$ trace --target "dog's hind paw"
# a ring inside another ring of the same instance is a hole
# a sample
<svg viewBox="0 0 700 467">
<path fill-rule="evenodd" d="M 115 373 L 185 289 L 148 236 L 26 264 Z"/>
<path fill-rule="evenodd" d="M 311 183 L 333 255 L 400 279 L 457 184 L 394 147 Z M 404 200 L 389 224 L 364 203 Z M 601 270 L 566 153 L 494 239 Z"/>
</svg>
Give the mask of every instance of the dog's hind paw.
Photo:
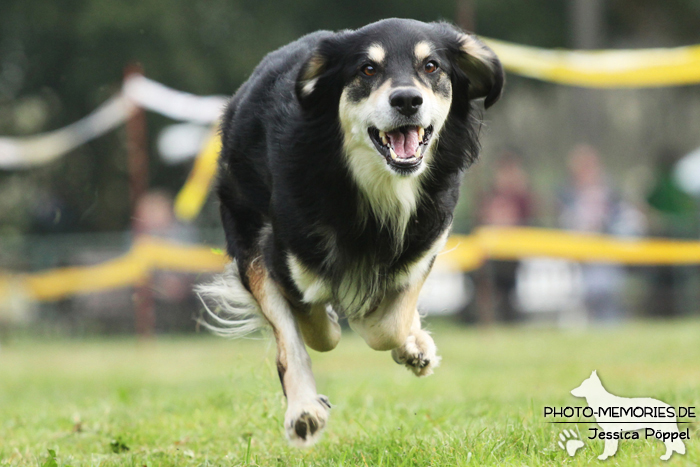
<svg viewBox="0 0 700 467">
<path fill-rule="evenodd" d="M 329 412 L 331 405 L 327 397 L 322 395 L 317 395 L 315 398 L 305 401 L 290 403 L 285 416 L 285 429 L 287 437 L 291 444 L 298 447 L 309 447 L 318 441 L 329 417 Z"/>
<path fill-rule="evenodd" d="M 421 377 L 430 375 L 439 364 L 441 359 L 437 354 L 437 349 L 432 338 L 426 331 L 418 330 L 409 335 L 403 345 L 397 348 L 392 350 L 392 357 L 396 363 L 405 365 L 409 369 L 417 376 Z"/>
</svg>

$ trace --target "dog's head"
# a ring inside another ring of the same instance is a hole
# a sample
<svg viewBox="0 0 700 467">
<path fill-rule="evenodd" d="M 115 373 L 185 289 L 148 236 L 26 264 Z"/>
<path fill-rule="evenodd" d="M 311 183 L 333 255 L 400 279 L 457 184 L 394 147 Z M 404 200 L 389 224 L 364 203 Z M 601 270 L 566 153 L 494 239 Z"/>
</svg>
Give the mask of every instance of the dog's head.
<svg viewBox="0 0 700 467">
<path fill-rule="evenodd" d="M 576 397 L 587 397 L 597 393 L 602 387 L 601 381 L 598 376 L 596 371 L 594 370 L 589 378 L 588 378 L 581 383 L 581 385 L 571 391 L 571 394 Z"/>
<path fill-rule="evenodd" d="M 504 80 L 503 68 L 494 53 L 474 36 L 463 32 L 446 23 L 424 23 L 412 20 L 390 19 L 371 24 L 358 30 L 341 32 L 325 38 L 302 67 L 295 87 L 301 106 L 308 110 L 336 106 L 343 134 L 345 150 L 355 165 L 384 167 L 394 174 L 404 176 L 417 175 L 425 169 L 448 118 L 467 119 L 471 100 L 485 98 L 484 104 L 487 109 L 500 98 Z"/>
</svg>

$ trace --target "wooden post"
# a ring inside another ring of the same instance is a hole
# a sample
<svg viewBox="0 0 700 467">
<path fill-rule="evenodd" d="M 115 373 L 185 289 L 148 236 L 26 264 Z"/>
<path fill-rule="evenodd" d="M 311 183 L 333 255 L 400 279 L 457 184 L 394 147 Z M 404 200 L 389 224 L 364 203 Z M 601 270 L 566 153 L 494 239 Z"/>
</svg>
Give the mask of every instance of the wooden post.
<svg viewBox="0 0 700 467">
<path fill-rule="evenodd" d="M 492 267 L 488 259 L 473 276 L 475 284 L 475 295 L 473 299 L 475 303 L 477 323 L 483 325 L 493 324 L 495 320 L 494 303 L 494 288 Z M 474 33 L 477 27 L 477 23 L 476 0 L 457 0 L 455 19 L 457 25 L 466 31 Z M 476 200 L 476 216 L 477 218 L 484 193 L 484 188 L 482 185 L 482 177 L 474 177 L 474 184 L 473 189 Z M 483 170 L 483 165 L 471 169 L 474 170 Z"/>
<path fill-rule="evenodd" d="M 569 13 L 571 28 L 571 44 L 574 49 L 581 50 L 599 49 L 604 43 L 604 5 L 603 0 L 570 0 Z M 572 117 L 576 124 L 576 131 L 575 138 L 580 141 L 596 145 L 604 131 L 605 126 L 601 91 L 584 88 L 574 88 Z"/>
<path fill-rule="evenodd" d="M 476 4 L 475 0 L 458 0 L 456 6 L 455 21 L 458 26 L 466 31 L 472 32 L 476 32 Z"/>
<path fill-rule="evenodd" d="M 142 108 L 137 106 L 131 117 L 126 122 L 126 132 L 128 156 L 128 168 L 130 188 L 130 198 L 133 214 L 135 211 L 136 205 L 139 199 L 145 194 L 148 189 L 148 180 L 149 176 L 148 163 L 148 150 L 147 131 L 145 113 Z M 133 64 L 126 67 L 124 74 L 125 81 L 130 77 L 134 75 L 143 75 L 142 67 L 138 64 Z M 132 226 L 135 220 L 132 217 Z"/>
<path fill-rule="evenodd" d="M 139 200 L 147 193 L 149 182 L 149 167 L 147 129 L 145 113 L 143 109 L 137 106 L 135 110 L 126 123 L 126 131 L 128 158 L 129 189 L 132 217 L 132 230 L 134 242 L 138 241 L 139 237 L 144 233 L 140 231 L 136 210 Z M 138 336 L 149 337 L 154 334 L 155 320 L 154 301 L 150 277 L 145 277 L 141 284 L 136 284 L 133 297 L 135 318 L 135 329 Z M 124 81 L 134 75 L 143 75 L 143 70 L 140 64 L 131 64 L 124 70 Z"/>
</svg>

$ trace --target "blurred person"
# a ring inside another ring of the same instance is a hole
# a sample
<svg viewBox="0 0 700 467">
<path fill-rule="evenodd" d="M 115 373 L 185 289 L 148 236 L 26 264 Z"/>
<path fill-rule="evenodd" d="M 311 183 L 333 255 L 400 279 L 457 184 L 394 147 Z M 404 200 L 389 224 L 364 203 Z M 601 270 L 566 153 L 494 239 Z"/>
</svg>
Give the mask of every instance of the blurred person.
<svg viewBox="0 0 700 467">
<path fill-rule="evenodd" d="M 664 149 L 660 154 L 654 169 L 654 178 L 647 196 L 646 200 L 651 210 L 653 235 L 675 238 L 684 238 L 688 239 L 697 237 L 698 231 L 698 206 L 696 200 L 680 188 L 673 175 L 673 169 L 679 159 L 677 152 L 669 149 Z"/>
<path fill-rule="evenodd" d="M 137 328 L 141 327 L 147 334 L 153 329 L 160 331 L 181 331 L 195 329 L 192 310 L 196 309 L 196 299 L 193 293 L 194 276 L 190 274 L 158 270 L 153 272 L 146 291 L 137 291 L 137 300 L 144 300 L 152 303 L 136 304 L 145 308 L 144 316 L 137 316 Z M 162 191 L 154 190 L 146 193 L 136 203 L 133 225 L 135 236 L 152 236 L 185 243 L 192 243 L 196 240 L 193 230 L 187 225 L 178 222 L 174 214 L 172 195 Z"/>
<path fill-rule="evenodd" d="M 624 203 L 611 187 L 596 148 L 587 144 L 579 144 L 573 148 L 568 157 L 568 165 L 570 182 L 560 194 L 559 213 L 559 223 L 562 228 L 569 230 L 617 235 L 629 235 L 638 234 L 642 224 L 639 221 L 640 214 L 630 205 Z M 624 313 L 620 299 L 620 292 L 624 279 L 624 269 L 620 265 L 600 263 L 583 263 L 582 268 L 582 278 L 584 303 L 589 318 L 599 321 L 615 321 L 624 318 Z"/>
<path fill-rule="evenodd" d="M 523 226 L 532 224 L 534 207 L 534 196 L 530 188 L 529 177 L 523 167 L 521 156 L 513 151 L 505 151 L 496 162 L 493 184 L 492 188 L 483 196 L 479 212 L 480 223 L 484 225 L 505 226 Z M 518 311 L 514 305 L 515 297 L 517 261 L 490 261 L 488 266 L 493 287 L 491 305 L 495 311 L 498 319 L 505 321 L 517 321 L 520 317 Z"/>
<path fill-rule="evenodd" d="M 510 151 L 505 151 L 496 163 L 493 186 L 483 198 L 480 208 L 480 220 L 483 225 L 518 226 L 529 225 L 532 219 L 534 201 L 534 197 L 530 189 L 529 177 L 523 167 L 521 158 L 517 153 Z"/>
<path fill-rule="evenodd" d="M 562 227 L 571 230 L 600 233 L 609 232 L 614 215 L 615 206 L 617 202 L 616 196 L 610 187 L 599 158 L 597 150 L 593 146 L 581 144 L 575 147 L 568 156 L 568 166 L 570 177 L 570 182 L 561 194 L 561 199 L 559 220 Z"/>
<path fill-rule="evenodd" d="M 173 199 L 171 195 L 163 191 L 157 190 L 153 190 L 148 192 L 138 199 L 135 208 L 135 212 L 133 220 L 133 227 L 136 235 L 146 235 L 169 239 L 184 242 L 192 242 L 194 239 L 194 233 L 190 227 L 177 221 L 175 217 Z"/>
<path fill-rule="evenodd" d="M 680 188 L 673 176 L 673 169 L 679 158 L 677 152 L 670 149 L 663 149 L 655 166 L 655 176 L 646 200 L 648 204 L 652 223 L 652 235 L 670 238 L 697 238 L 698 208 L 696 200 Z M 683 292 L 697 268 L 693 266 L 671 266 L 659 265 L 650 269 L 651 286 L 648 314 L 669 317 L 683 314 L 689 311 Z"/>
</svg>

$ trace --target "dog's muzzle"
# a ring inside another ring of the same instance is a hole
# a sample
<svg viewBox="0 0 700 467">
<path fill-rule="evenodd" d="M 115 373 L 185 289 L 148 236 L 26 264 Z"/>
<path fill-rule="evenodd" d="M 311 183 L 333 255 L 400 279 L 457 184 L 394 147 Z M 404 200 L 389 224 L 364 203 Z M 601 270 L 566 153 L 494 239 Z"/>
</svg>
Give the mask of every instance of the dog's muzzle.
<svg viewBox="0 0 700 467">
<path fill-rule="evenodd" d="M 422 162 L 424 154 L 424 150 L 427 146 L 433 133 L 433 127 L 432 125 L 427 128 L 411 125 L 405 125 L 389 131 L 382 131 L 374 127 L 369 127 L 368 132 L 370 137 L 380 154 L 385 157 L 388 164 L 399 173 L 406 174 L 412 172 L 418 168 Z"/>
</svg>

